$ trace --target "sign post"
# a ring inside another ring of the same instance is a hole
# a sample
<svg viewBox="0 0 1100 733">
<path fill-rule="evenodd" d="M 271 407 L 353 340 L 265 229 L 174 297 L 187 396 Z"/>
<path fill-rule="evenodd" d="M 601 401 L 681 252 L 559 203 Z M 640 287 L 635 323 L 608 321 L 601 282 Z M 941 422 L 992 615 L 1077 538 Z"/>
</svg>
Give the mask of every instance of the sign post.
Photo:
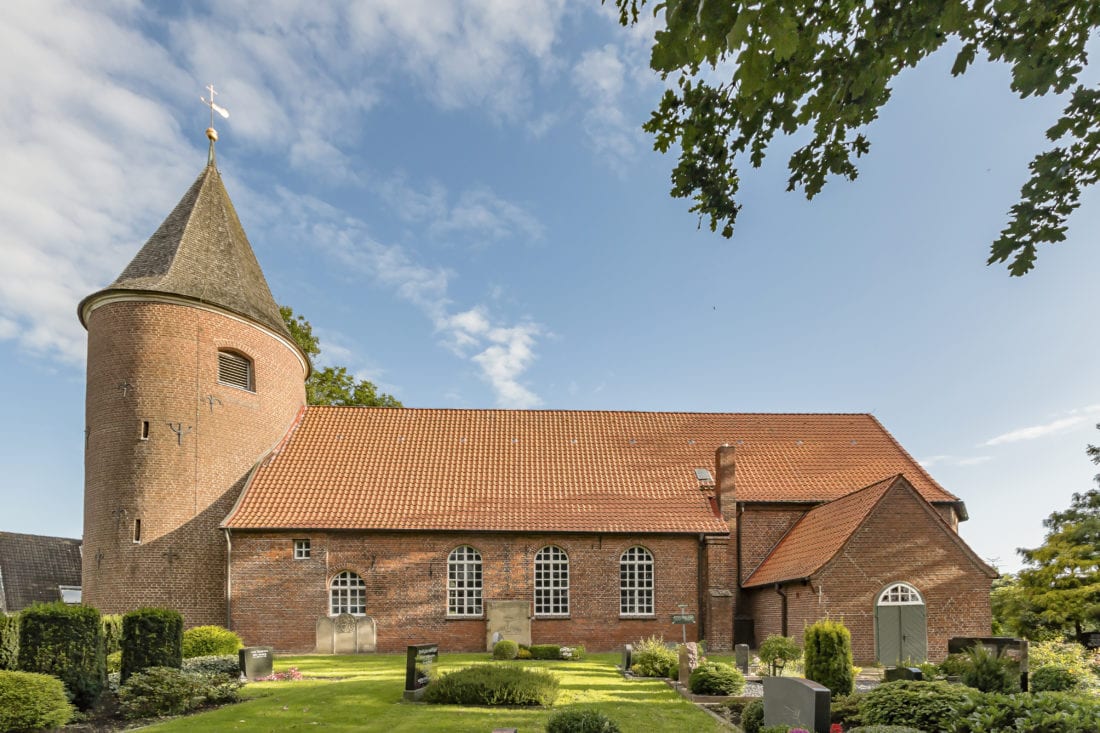
<svg viewBox="0 0 1100 733">
<path fill-rule="evenodd" d="M 683 643 L 686 644 L 686 624 L 695 624 L 695 618 L 694 614 L 689 614 L 685 612 L 688 604 L 677 604 L 681 610 L 681 614 L 673 614 L 672 619 L 672 624 L 682 625 L 682 635 Z"/>
</svg>

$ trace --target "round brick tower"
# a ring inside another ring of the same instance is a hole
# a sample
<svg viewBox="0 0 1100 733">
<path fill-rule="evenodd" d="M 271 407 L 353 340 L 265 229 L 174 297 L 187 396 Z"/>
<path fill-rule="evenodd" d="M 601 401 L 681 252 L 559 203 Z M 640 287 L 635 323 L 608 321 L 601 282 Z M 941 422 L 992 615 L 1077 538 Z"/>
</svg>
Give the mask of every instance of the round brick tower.
<svg viewBox="0 0 1100 733">
<path fill-rule="evenodd" d="M 88 333 L 83 561 L 83 601 L 106 613 L 119 613 L 144 605 L 179 609 L 188 625 L 227 624 L 226 539 L 219 525 L 231 509 L 254 465 L 284 437 L 305 405 L 304 381 L 311 367 L 288 332 L 214 164 L 212 141 L 210 162 L 173 211 L 114 283 L 82 300 L 78 314 Z"/>
</svg>

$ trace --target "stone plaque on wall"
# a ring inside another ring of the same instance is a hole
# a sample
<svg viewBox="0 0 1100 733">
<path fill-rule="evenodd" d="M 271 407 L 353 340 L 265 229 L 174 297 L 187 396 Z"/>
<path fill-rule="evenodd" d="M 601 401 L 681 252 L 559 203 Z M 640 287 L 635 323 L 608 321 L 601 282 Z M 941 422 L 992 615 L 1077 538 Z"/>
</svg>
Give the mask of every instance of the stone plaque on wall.
<svg viewBox="0 0 1100 733">
<path fill-rule="evenodd" d="M 325 617 L 319 618 L 316 624 L 316 652 L 320 654 L 352 654 L 376 651 L 376 622 L 372 617 L 366 616 L 358 617 L 351 614 L 341 614 L 335 618 Z"/>
<path fill-rule="evenodd" d="M 490 652 L 497 641 L 508 639 L 524 645 L 531 645 L 530 600 L 485 600 L 486 624 L 486 650 Z"/>
</svg>

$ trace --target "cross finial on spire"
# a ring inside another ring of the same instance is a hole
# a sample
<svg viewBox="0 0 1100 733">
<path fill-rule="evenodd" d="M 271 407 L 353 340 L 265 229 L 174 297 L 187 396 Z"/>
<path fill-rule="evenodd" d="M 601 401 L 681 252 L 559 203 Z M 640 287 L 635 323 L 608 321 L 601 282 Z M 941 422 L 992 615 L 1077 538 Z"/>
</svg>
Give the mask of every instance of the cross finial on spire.
<svg viewBox="0 0 1100 733">
<path fill-rule="evenodd" d="M 210 126 L 206 131 L 206 135 L 210 141 L 210 145 L 208 159 L 208 165 L 214 165 L 215 161 L 214 148 L 214 144 L 217 139 L 217 132 L 214 126 L 214 113 L 216 112 L 224 118 L 228 118 L 229 114 L 228 110 L 221 106 L 215 103 L 214 99 L 217 94 L 212 83 L 205 87 L 209 91 L 210 97 L 209 101 L 204 97 L 200 96 L 200 100 L 210 108 Z"/>
</svg>

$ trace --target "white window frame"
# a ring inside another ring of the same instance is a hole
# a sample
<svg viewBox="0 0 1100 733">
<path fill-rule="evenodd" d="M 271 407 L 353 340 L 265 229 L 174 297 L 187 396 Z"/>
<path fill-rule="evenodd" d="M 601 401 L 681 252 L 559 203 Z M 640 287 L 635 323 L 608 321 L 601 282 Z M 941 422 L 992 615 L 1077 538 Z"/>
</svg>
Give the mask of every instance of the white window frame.
<svg viewBox="0 0 1100 733">
<path fill-rule="evenodd" d="M 479 617 L 483 615 L 483 566 L 481 554 L 477 549 L 467 545 L 462 545 L 452 550 L 448 557 L 447 592 L 448 603 L 446 616 L 461 618 Z"/>
<path fill-rule="evenodd" d="M 298 560 L 310 559 L 311 555 L 311 541 L 307 538 L 302 539 L 293 539 L 293 559 Z"/>
<path fill-rule="evenodd" d="M 255 373 L 253 360 L 244 354 L 231 349 L 218 349 L 218 384 L 250 392 L 255 392 Z"/>
<path fill-rule="evenodd" d="M 365 583 L 360 575 L 350 570 L 344 570 L 334 576 L 329 585 L 329 615 L 336 616 L 346 612 L 356 616 L 365 616 Z"/>
<path fill-rule="evenodd" d="M 655 565 L 652 553 L 643 546 L 632 546 L 623 552 L 620 557 L 620 617 L 653 617 L 655 613 L 654 597 L 655 593 Z"/>
<path fill-rule="evenodd" d="M 883 606 L 916 605 L 924 605 L 924 601 L 919 591 L 910 584 L 902 582 L 890 584 L 881 594 L 878 599 L 878 605 Z"/>
<path fill-rule="evenodd" d="M 534 561 L 534 607 L 536 616 L 545 617 L 568 617 L 570 612 L 569 585 L 569 556 L 561 547 L 549 545 L 542 548 L 536 553 Z"/>
</svg>

